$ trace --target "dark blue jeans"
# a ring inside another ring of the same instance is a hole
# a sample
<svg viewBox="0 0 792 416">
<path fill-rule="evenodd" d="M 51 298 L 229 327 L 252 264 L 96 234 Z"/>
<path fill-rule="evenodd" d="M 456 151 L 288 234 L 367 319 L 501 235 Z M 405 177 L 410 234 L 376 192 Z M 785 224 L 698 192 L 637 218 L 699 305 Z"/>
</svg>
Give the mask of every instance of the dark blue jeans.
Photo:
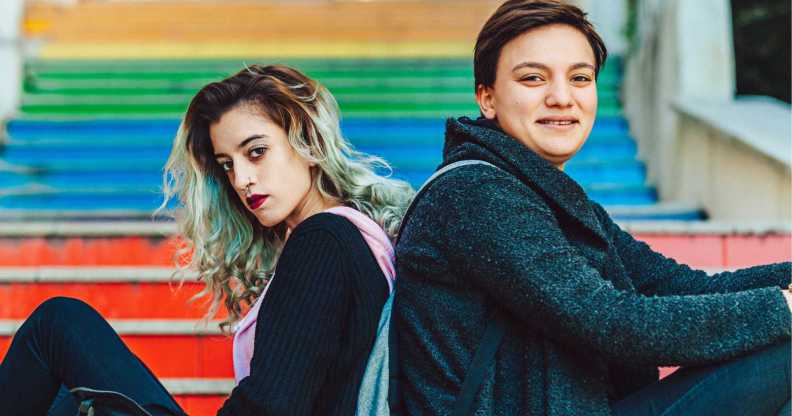
<svg viewBox="0 0 792 416">
<path fill-rule="evenodd" d="M 121 392 L 132 398 L 154 415 L 185 415 L 182 410 L 148 368 L 130 351 L 111 327 L 95 310 L 82 301 L 66 298 L 53 298 L 41 304 L 18 330 L 0 367 L 0 408 L 3 415 L 76 415 L 78 411 L 78 402 L 67 392 L 66 388 L 83 387 Z"/>
<path fill-rule="evenodd" d="M 682 368 L 657 383 L 650 385 L 615 404 L 613 408 L 615 416 L 648 416 L 652 415 L 673 416 L 703 415 L 736 416 L 790 415 L 790 341 L 783 342 L 734 360 L 707 366 Z"/>
</svg>

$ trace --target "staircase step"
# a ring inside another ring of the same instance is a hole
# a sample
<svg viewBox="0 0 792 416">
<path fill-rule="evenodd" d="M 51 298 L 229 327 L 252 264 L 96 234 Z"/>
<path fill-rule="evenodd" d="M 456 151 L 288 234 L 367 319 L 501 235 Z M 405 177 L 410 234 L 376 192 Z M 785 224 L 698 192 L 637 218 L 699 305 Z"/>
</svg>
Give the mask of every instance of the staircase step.
<svg viewBox="0 0 792 416">
<path fill-rule="evenodd" d="M 197 327 L 197 321 L 165 320 L 109 320 L 111 325 L 129 347 L 158 377 L 227 378 L 233 377 L 231 338 L 220 334 L 216 324 L 209 323 L 205 328 Z M 0 357 L 5 356 L 15 330 L 24 322 L 21 320 L 0 320 Z"/>
<path fill-rule="evenodd" d="M 148 266 L 170 268 L 173 264 L 173 253 L 179 242 L 174 236 L 177 227 L 172 223 L 154 223 L 142 221 L 126 222 L 53 222 L 0 223 L 0 266 Z M 666 255 L 698 268 L 732 268 L 788 260 L 792 249 L 792 227 L 788 224 L 730 224 L 702 221 L 633 221 L 620 222 L 624 229 Z M 621 207 L 617 207 L 612 213 L 616 215 Z"/>
<path fill-rule="evenodd" d="M 19 110 L 23 115 L 30 116 L 51 118 L 66 117 L 99 117 L 142 116 L 179 117 L 186 111 L 188 102 L 163 102 L 120 104 L 85 103 L 26 104 L 23 103 Z M 340 102 L 341 113 L 346 117 L 375 118 L 384 117 L 399 118 L 410 117 L 433 118 L 443 118 L 464 115 L 475 118 L 480 111 L 474 101 L 434 102 L 406 101 L 398 102 L 376 101 L 354 102 Z M 623 117 L 621 108 L 613 107 L 599 107 L 597 117 Z"/>
<path fill-rule="evenodd" d="M 250 62 L 247 58 L 241 59 L 158 59 L 154 60 L 136 59 L 132 60 L 116 59 L 66 59 L 60 60 L 31 58 L 24 65 L 30 77 L 37 79 L 43 78 L 69 80 L 92 78 L 102 80 L 110 77 L 118 79 L 130 79 L 144 81 L 154 79 L 170 80 L 176 78 L 183 80 L 194 78 L 213 78 L 233 73 Z M 472 64 L 469 57 L 437 57 L 403 58 L 392 58 L 289 58 L 288 64 L 307 72 L 323 72 L 323 75 L 332 75 L 332 71 L 349 75 L 358 75 L 381 76 L 388 73 L 393 77 L 415 77 L 421 74 L 445 77 L 452 74 L 437 71 L 456 71 L 460 74 L 472 77 Z M 611 55 L 600 72 L 600 79 L 621 79 L 620 57 Z"/>
<path fill-rule="evenodd" d="M 127 223 L 122 222 L 72 223 L 48 222 L 28 223 L 1 223 L 0 231 L 0 266 L 144 266 L 173 267 L 174 263 L 173 256 L 179 244 L 177 239 L 162 232 L 162 227 L 143 222 Z"/>
<path fill-rule="evenodd" d="M 0 304 L 0 316 L 9 319 L 24 319 L 40 304 L 51 297 L 64 296 L 81 299 L 95 308 L 107 319 L 192 319 L 197 320 L 203 318 L 206 312 L 205 298 L 191 303 L 190 299 L 204 288 L 204 284 L 196 281 L 194 274 L 185 275 L 185 281 L 172 280 L 174 269 L 165 267 L 122 267 L 96 266 L 66 267 L 39 267 L 0 267 L 0 298 L 11 299 L 15 301 Z M 222 309 L 215 318 L 222 319 L 227 315 Z"/>
<path fill-rule="evenodd" d="M 41 208 L 49 210 L 79 211 L 98 210 L 136 210 L 153 212 L 162 202 L 162 196 L 155 187 L 122 186 L 115 185 L 102 188 L 89 189 L 85 187 L 74 189 L 62 189 L 31 187 L 20 189 L 9 189 L 0 193 L 0 208 L 12 210 L 33 210 Z M 655 189 L 639 184 L 601 184 L 583 185 L 591 199 L 605 205 L 641 205 L 654 203 L 657 199 Z M 425 170 L 419 181 L 397 174 L 393 177 L 407 179 L 414 187 L 418 187 L 432 170 Z M 579 181 L 586 182 L 585 178 L 578 178 Z M 173 201 L 171 207 L 175 206 Z"/>
<path fill-rule="evenodd" d="M 234 380 L 231 378 L 164 378 L 160 380 L 164 386 L 171 394 L 180 395 L 228 395 L 234 387 Z"/>
<path fill-rule="evenodd" d="M 171 142 L 163 139 L 155 142 L 151 140 L 147 143 L 141 141 L 129 143 L 100 143 L 92 142 L 41 140 L 18 143 L 11 141 L 0 152 L 0 157 L 10 165 L 43 166 L 52 166 L 52 161 L 77 162 L 92 161 L 100 162 L 109 158 L 117 158 L 119 154 L 133 154 L 144 160 L 164 161 L 168 156 L 172 146 Z M 443 144 L 440 136 L 434 139 L 424 138 L 420 140 L 398 137 L 386 142 L 378 138 L 366 137 L 350 139 L 358 151 L 386 158 L 395 157 L 408 160 L 412 157 L 422 158 L 425 154 L 431 156 L 433 161 L 439 160 Z M 607 136 L 587 142 L 573 160 L 613 160 L 634 159 L 636 151 L 636 144 L 627 137 Z M 48 154 L 47 161 L 42 161 L 42 154 Z"/>
<path fill-rule="evenodd" d="M 45 140 L 69 141 L 74 140 L 81 142 L 89 140 L 104 143 L 116 143 L 128 140 L 146 141 L 171 144 L 179 125 L 179 119 L 124 118 L 118 119 L 32 119 L 23 117 L 10 120 L 7 125 L 7 132 L 12 141 Z M 410 118 L 394 119 L 359 119 L 345 117 L 342 122 L 342 130 L 350 142 L 364 144 L 386 144 L 395 140 L 412 140 L 419 137 L 420 143 L 442 143 L 444 134 L 445 121 L 441 119 Z M 615 135 L 618 139 L 627 136 L 627 126 L 623 118 L 598 118 L 588 141 L 597 141 L 602 136 L 611 141 Z"/>
<path fill-rule="evenodd" d="M 472 94 L 473 69 L 469 59 L 448 57 L 404 58 L 334 59 L 285 57 L 284 58 L 216 60 L 158 60 L 40 61 L 29 62 L 26 66 L 26 90 L 34 92 L 60 91 L 73 93 L 115 90 L 122 95 L 132 93 L 138 94 L 165 91 L 194 91 L 209 82 L 218 80 L 236 72 L 245 65 L 252 63 L 280 62 L 296 67 L 324 84 L 334 92 L 344 92 L 346 88 L 357 85 L 398 87 L 400 92 L 416 83 L 434 87 L 440 85 L 463 87 Z M 609 60 L 600 72 L 597 85 L 605 100 L 618 97 L 618 90 L 621 78 L 618 59 Z M 430 83 L 421 82 L 431 78 L 437 78 Z"/>
<path fill-rule="evenodd" d="M 669 203 L 658 203 L 647 205 L 615 205 L 607 206 L 606 208 L 610 215 L 617 221 L 699 221 L 705 219 L 705 215 L 700 208 L 689 204 Z"/>
</svg>

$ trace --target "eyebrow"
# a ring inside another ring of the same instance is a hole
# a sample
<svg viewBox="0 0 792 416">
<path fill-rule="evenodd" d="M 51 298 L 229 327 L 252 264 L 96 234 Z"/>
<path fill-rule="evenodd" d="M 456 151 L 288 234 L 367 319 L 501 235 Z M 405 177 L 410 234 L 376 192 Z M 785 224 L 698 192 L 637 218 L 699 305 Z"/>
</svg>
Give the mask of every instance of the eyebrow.
<svg viewBox="0 0 792 416">
<path fill-rule="evenodd" d="M 541 70 L 550 71 L 550 68 L 546 65 L 541 63 L 535 62 L 523 62 L 516 65 L 512 70 L 513 72 L 523 68 L 529 67 L 541 69 Z M 582 68 L 588 68 L 594 71 L 595 67 L 588 63 L 581 62 L 571 65 L 570 70 Z"/>
<path fill-rule="evenodd" d="M 263 138 L 267 138 L 269 137 L 265 134 L 255 134 L 248 137 L 238 144 L 237 147 L 238 149 L 242 148 L 250 142 L 254 140 Z M 215 153 L 215 158 L 223 157 L 227 157 L 229 156 L 223 153 Z"/>
</svg>

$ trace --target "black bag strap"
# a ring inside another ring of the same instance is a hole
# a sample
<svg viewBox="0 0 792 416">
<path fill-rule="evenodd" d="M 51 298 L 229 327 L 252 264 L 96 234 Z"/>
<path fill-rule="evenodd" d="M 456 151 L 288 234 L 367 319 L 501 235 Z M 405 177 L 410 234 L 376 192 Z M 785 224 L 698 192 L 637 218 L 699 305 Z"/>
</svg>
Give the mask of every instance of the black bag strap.
<svg viewBox="0 0 792 416">
<path fill-rule="evenodd" d="M 452 416 L 466 416 L 471 414 L 472 406 L 477 393 L 483 381 L 487 369 L 492 362 L 494 362 L 495 355 L 502 341 L 505 331 L 502 313 L 496 306 L 491 315 L 486 329 L 469 367 L 453 409 Z"/>
<path fill-rule="evenodd" d="M 453 416 L 464 416 L 469 415 L 476 394 L 482 382 L 488 365 L 492 362 L 505 332 L 501 311 L 496 307 L 491 314 L 488 325 L 481 342 L 472 360 L 454 407 Z M 401 398 L 398 383 L 399 376 L 397 348 L 395 325 L 390 325 L 389 341 L 390 363 L 389 404 L 391 415 L 401 415 Z M 418 200 L 436 179 L 452 169 L 469 165 L 486 165 L 498 169 L 494 164 L 480 160 L 461 160 L 445 166 L 428 178 L 417 192 L 407 209 L 400 225 L 396 240 L 396 245 L 401 237 L 403 228 L 411 215 Z"/>
</svg>

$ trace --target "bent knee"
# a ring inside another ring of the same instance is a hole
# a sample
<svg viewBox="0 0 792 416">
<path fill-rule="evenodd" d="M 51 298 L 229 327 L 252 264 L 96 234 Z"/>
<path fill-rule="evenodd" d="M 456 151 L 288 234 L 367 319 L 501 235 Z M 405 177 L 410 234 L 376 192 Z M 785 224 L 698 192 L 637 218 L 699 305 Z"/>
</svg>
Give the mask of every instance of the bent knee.
<svg viewBox="0 0 792 416">
<path fill-rule="evenodd" d="M 46 300 L 37 307 L 33 314 L 36 315 L 43 315 L 52 318 L 71 320 L 74 319 L 82 319 L 89 317 L 98 316 L 98 313 L 89 305 L 83 301 L 75 298 L 65 297 L 54 297 Z"/>
</svg>

